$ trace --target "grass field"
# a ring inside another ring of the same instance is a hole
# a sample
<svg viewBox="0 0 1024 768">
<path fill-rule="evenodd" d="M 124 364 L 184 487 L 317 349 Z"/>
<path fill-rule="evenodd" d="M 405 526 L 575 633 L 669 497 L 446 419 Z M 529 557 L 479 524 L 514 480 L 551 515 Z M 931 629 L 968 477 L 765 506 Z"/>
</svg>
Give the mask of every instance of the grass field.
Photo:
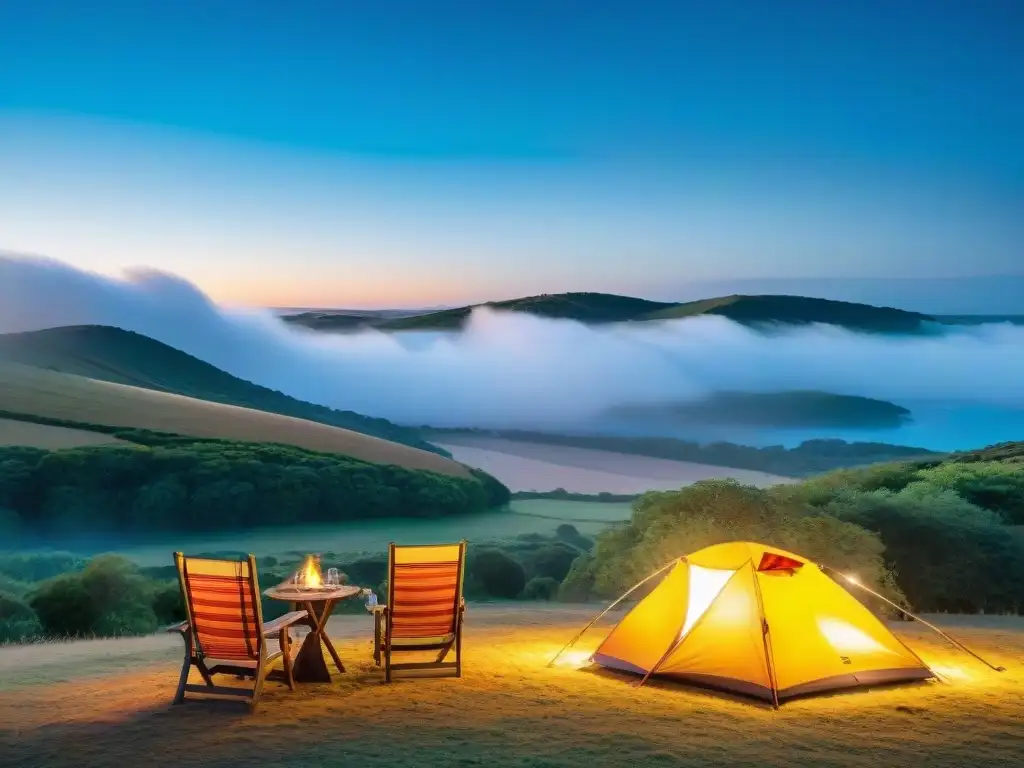
<svg viewBox="0 0 1024 768">
<path fill-rule="evenodd" d="M 31 446 L 53 450 L 85 446 L 100 445 L 125 444 L 123 441 L 108 435 L 85 430 L 45 425 L 0 418 L 0 446 Z"/>
<path fill-rule="evenodd" d="M 278 442 L 312 450 L 343 454 L 367 461 L 464 477 L 469 477 L 468 470 L 460 464 L 439 455 L 325 424 L 234 406 L 8 363 L 0 363 L 0 410 L 96 424 L 140 428 L 201 437 L 257 442 Z"/>
<path fill-rule="evenodd" d="M 820 766 L 836 768 L 925 765 L 936 768 L 1006 766 L 1018 763 L 1024 735 L 1024 623 L 1021 619 L 940 617 L 936 619 L 1008 671 L 992 672 L 916 624 L 897 624 L 894 631 L 946 680 L 789 701 L 778 711 L 748 701 L 662 682 L 635 689 L 634 678 L 578 667 L 604 634 L 594 629 L 561 665 L 546 669 L 546 662 L 586 621 L 595 607 L 471 605 L 468 613 L 464 676 L 460 679 L 403 680 L 386 687 L 370 660 L 371 623 L 368 616 L 333 617 L 328 628 L 349 671 L 329 684 L 301 684 L 293 694 L 279 684 L 268 683 L 258 712 L 250 717 L 243 706 L 193 701 L 177 708 L 170 705 L 180 666 L 181 640 L 168 636 L 0 648 L 0 764 L 32 766 L 183 765 L 210 767 L 253 763 L 283 766 L 488 766 L 492 768 L 575 766 Z"/>
<path fill-rule="evenodd" d="M 72 544 L 65 547 L 84 555 L 96 554 L 101 549 L 115 551 L 144 566 L 168 565 L 173 551 L 180 550 L 193 553 L 223 551 L 251 552 L 259 556 L 332 552 L 336 554 L 385 553 L 390 541 L 412 544 L 457 541 L 464 538 L 475 544 L 506 540 L 525 533 L 553 534 L 559 524 L 569 522 L 586 535 L 596 534 L 611 523 L 629 518 L 631 507 L 628 503 L 597 503 L 542 500 L 512 501 L 511 513 L 503 511 L 441 519 L 368 520 L 326 525 L 294 526 L 190 537 L 182 536 L 151 543 L 78 549 Z"/>
</svg>

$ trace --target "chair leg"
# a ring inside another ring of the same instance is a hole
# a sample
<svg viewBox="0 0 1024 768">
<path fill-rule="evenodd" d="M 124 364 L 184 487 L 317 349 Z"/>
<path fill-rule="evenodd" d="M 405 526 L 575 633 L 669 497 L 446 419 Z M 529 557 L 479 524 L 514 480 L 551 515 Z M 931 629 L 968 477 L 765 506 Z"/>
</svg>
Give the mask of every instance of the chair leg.
<svg viewBox="0 0 1024 768">
<path fill-rule="evenodd" d="M 386 683 L 392 683 L 391 658 L 391 650 L 390 645 L 384 649 L 385 680 Z"/>
<path fill-rule="evenodd" d="M 257 672 L 255 684 L 249 706 L 251 714 L 256 711 L 262 692 L 263 686 L 267 675 L 269 671 L 269 666 L 261 658 Z"/>
<path fill-rule="evenodd" d="M 287 684 L 290 691 L 294 691 L 295 687 L 291 654 L 291 643 L 287 626 L 281 630 L 280 641 L 280 646 L 282 651 L 284 672 Z"/>
<path fill-rule="evenodd" d="M 462 660 L 461 656 L 462 644 L 462 622 L 460 621 L 456 631 L 455 647 L 456 659 L 456 677 L 461 679 L 462 673 Z"/>
<path fill-rule="evenodd" d="M 204 682 L 213 689 L 213 675 L 210 674 L 210 670 L 206 669 L 206 664 L 202 659 L 197 656 L 195 659 L 196 668 L 203 677 Z"/>
<path fill-rule="evenodd" d="M 183 664 L 179 678 L 179 682 L 175 696 L 173 700 L 173 704 L 178 705 L 184 702 L 185 687 L 187 683 L 190 670 L 193 660 L 191 642 L 188 637 L 183 636 L 185 643 L 185 652 Z"/>
<path fill-rule="evenodd" d="M 374 662 L 377 667 L 381 667 L 381 651 L 382 617 L 380 611 L 374 611 L 374 647 L 373 656 Z"/>
</svg>

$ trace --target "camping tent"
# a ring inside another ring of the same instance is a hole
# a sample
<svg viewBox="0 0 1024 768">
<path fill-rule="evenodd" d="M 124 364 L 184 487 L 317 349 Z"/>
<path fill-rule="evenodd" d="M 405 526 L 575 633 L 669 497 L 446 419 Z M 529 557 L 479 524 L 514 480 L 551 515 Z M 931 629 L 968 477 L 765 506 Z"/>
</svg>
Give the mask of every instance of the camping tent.
<svg viewBox="0 0 1024 768">
<path fill-rule="evenodd" d="M 935 677 L 922 660 L 892 634 L 874 614 L 814 564 L 791 553 L 758 544 L 735 542 L 711 546 L 673 562 L 663 580 L 620 621 L 591 657 L 594 662 L 603 666 L 649 676 L 657 675 L 777 702 L 795 696 L 857 686 Z"/>
</svg>

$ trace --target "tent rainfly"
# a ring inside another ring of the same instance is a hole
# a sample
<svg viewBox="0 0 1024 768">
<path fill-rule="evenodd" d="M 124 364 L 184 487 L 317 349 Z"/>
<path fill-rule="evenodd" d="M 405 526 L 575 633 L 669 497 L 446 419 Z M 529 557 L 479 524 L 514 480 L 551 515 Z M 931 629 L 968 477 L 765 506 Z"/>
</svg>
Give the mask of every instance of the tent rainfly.
<svg viewBox="0 0 1024 768">
<path fill-rule="evenodd" d="M 663 580 L 620 621 L 590 658 L 605 667 L 643 675 L 643 683 L 651 674 L 761 699 L 774 703 L 793 697 L 865 685 L 921 680 L 936 677 L 926 664 L 863 605 L 818 566 L 794 554 L 756 543 L 734 542 L 708 547 L 671 563 Z"/>
</svg>

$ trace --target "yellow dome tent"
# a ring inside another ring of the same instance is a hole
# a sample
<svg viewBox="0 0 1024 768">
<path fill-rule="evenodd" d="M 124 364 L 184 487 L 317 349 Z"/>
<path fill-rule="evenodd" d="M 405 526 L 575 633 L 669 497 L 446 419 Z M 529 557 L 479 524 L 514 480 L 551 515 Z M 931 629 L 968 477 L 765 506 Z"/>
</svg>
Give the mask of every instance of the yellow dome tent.
<svg viewBox="0 0 1024 768">
<path fill-rule="evenodd" d="M 786 551 L 748 542 L 734 542 L 709 547 L 672 562 L 664 579 L 617 624 L 590 659 L 601 666 L 644 675 L 643 682 L 652 674 L 767 700 L 778 706 L 780 699 L 864 685 L 928 679 L 936 676 L 918 656 L 892 634 L 878 618 L 815 564 Z"/>
</svg>

